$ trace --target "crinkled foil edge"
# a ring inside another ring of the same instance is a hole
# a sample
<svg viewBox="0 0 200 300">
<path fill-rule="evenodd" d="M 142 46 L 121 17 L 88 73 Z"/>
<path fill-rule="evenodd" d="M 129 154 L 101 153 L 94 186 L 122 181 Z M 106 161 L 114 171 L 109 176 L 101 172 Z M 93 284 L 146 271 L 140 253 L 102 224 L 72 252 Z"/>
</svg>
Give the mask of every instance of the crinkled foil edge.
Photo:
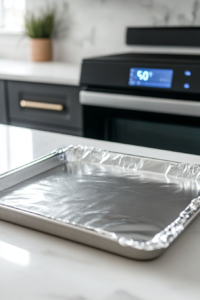
<svg viewBox="0 0 200 300">
<path fill-rule="evenodd" d="M 63 150 L 63 153 L 59 156 L 60 161 L 73 162 L 77 161 L 111 165 L 126 168 L 135 171 L 141 170 L 146 171 L 154 171 L 149 167 L 157 165 L 157 172 L 166 176 L 174 176 L 176 179 L 181 178 L 200 182 L 200 166 L 196 165 L 181 163 L 160 160 L 143 157 L 129 155 L 116 153 L 91 147 L 83 146 L 78 146 L 70 146 Z M 96 232 L 118 242 L 121 246 L 134 248 L 140 250 L 151 251 L 166 248 L 174 241 L 200 211 L 200 197 L 199 197 L 192 200 L 185 210 L 180 213 L 179 217 L 162 231 L 155 235 L 151 240 L 143 242 L 123 237 L 119 237 L 114 233 L 96 229 L 97 228 L 85 228 Z M 72 224 L 80 227 L 77 224 Z"/>
</svg>

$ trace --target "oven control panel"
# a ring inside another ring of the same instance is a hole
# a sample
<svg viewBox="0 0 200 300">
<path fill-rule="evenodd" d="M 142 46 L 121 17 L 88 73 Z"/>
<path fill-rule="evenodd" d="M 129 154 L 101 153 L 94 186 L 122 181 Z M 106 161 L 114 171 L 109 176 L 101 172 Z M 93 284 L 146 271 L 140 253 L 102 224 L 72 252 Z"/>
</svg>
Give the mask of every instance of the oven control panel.
<svg viewBox="0 0 200 300">
<path fill-rule="evenodd" d="M 127 54 L 125 55 L 111 56 L 94 59 L 88 59 L 83 61 L 81 79 L 81 85 L 98 88 L 98 87 L 114 89 L 126 89 L 128 92 L 133 93 L 137 90 L 139 94 L 157 91 L 171 93 L 171 92 L 176 93 L 187 94 L 187 99 L 190 94 L 200 94 L 200 56 L 177 55 L 137 54 Z"/>
<path fill-rule="evenodd" d="M 181 91 L 181 92 L 186 91 L 191 91 L 200 93 L 200 67 L 192 67 L 188 68 L 187 66 L 183 67 L 177 67 L 177 66 L 172 69 L 162 69 L 148 68 L 140 67 L 142 68 L 135 67 L 131 67 L 129 71 L 128 84 L 131 87 L 148 88 L 165 89 L 169 89 Z"/>
</svg>

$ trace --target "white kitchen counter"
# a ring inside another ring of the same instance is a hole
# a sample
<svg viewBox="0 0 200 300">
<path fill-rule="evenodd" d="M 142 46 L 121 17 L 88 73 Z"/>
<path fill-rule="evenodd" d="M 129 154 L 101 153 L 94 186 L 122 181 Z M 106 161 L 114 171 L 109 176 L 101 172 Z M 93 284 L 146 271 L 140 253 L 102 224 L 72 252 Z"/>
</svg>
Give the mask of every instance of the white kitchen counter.
<svg viewBox="0 0 200 300">
<path fill-rule="evenodd" d="M 200 268 L 199 264 L 200 242 L 200 216 L 191 225 L 181 237 L 158 259 L 150 262 L 140 262 L 127 259 L 66 240 L 8 223 L 0 221 L 0 300 L 8 300 L 54 300 L 68 300 L 101 300 L 151 300 L 168 300 L 174 299 L 178 300 L 199 299 L 200 295 Z M 71 144 L 82 144 L 110 150 L 139 155 L 200 164 L 200 157 L 196 156 L 139 147 L 87 139 L 21 128 L 0 125 L 0 173 L 28 162 L 57 148 Z"/>
<path fill-rule="evenodd" d="M 5 80 L 10 80 L 30 82 L 43 83 L 58 84 L 71 85 L 75 85 L 75 86 L 79 85 L 81 65 L 77 65 L 59 62 L 46 62 L 38 63 L 27 61 L 10 60 L 4 59 L 0 59 L 0 79 Z"/>
</svg>

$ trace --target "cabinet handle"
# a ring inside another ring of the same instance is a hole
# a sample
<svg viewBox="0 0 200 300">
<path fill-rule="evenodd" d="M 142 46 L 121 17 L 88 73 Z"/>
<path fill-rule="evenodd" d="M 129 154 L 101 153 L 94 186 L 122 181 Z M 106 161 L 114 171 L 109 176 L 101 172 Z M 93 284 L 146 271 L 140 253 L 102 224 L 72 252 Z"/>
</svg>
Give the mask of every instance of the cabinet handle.
<svg viewBox="0 0 200 300">
<path fill-rule="evenodd" d="M 23 108 L 27 108 L 42 109 L 47 110 L 62 111 L 64 110 L 64 106 L 60 104 L 55 104 L 39 102 L 25 100 L 21 100 L 20 102 L 20 106 Z"/>
</svg>

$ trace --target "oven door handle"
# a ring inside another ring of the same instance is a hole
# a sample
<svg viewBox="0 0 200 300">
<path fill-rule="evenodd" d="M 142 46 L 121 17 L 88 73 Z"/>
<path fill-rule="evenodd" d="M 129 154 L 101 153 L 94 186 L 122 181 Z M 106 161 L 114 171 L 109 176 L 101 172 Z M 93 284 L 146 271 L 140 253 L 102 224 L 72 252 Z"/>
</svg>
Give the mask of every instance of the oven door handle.
<svg viewBox="0 0 200 300">
<path fill-rule="evenodd" d="M 80 91 L 80 103 L 83 105 L 96 106 L 113 108 L 143 111 L 161 113 L 173 114 L 200 117 L 200 102 L 196 101 L 180 100 L 175 99 L 159 98 L 148 97 L 133 95 L 128 95 L 105 93 L 84 91 Z"/>
</svg>

